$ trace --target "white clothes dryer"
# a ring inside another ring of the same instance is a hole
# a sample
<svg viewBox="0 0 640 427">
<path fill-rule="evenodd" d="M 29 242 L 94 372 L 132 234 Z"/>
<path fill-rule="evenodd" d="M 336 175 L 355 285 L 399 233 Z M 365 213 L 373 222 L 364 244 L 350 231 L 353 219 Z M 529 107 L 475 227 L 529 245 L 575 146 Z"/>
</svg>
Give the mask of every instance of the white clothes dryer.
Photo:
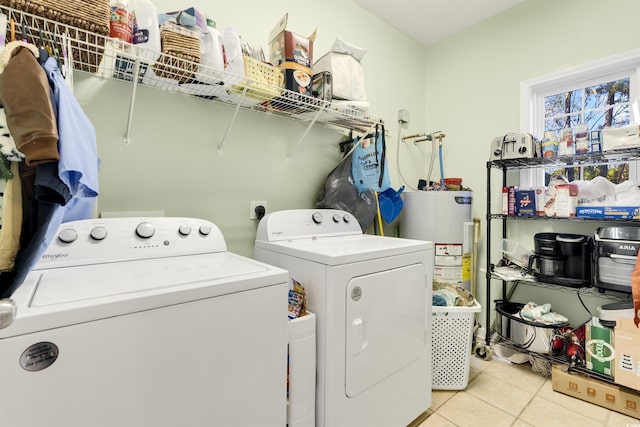
<svg viewBox="0 0 640 427">
<path fill-rule="evenodd" d="M 228 252 L 221 230 L 209 221 L 187 218 L 109 218 L 62 223 L 55 240 L 21 286 L 3 303 L 4 311 L 0 333 L 0 426 L 22 427 L 45 425 L 72 427 L 221 426 L 258 426 L 284 427 L 286 420 L 287 297 L 289 274 L 284 270 Z"/>
<path fill-rule="evenodd" d="M 317 359 L 316 427 L 399 427 L 407 425 L 431 406 L 431 306 L 433 259 L 433 244 L 429 242 L 363 234 L 356 219 L 346 211 L 326 209 L 312 210 L 302 209 L 274 212 L 267 215 L 259 222 L 254 250 L 255 259 L 289 270 L 290 277 L 304 286 L 309 310 L 316 314 Z"/>
</svg>

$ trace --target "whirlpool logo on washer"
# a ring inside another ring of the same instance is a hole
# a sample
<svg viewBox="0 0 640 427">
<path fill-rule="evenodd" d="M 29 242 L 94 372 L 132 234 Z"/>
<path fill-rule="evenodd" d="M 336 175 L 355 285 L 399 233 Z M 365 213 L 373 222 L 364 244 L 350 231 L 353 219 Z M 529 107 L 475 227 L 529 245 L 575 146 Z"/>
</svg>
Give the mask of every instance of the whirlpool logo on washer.
<svg viewBox="0 0 640 427">
<path fill-rule="evenodd" d="M 42 256 L 42 260 L 49 261 L 54 261 L 59 259 L 68 257 L 70 255 L 67 253 L 56 253 L 46 254 L 46 253 Z"/>
</svg>

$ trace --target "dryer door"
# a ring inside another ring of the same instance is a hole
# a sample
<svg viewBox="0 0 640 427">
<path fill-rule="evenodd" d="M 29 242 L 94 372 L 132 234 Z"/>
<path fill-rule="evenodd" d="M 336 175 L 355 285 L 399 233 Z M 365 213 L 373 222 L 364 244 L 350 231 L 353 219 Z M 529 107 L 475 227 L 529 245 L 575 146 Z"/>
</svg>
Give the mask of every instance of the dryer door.
<svg viewBox="0 0 640 427">
<path fill-rule="evenodd" d="M 345 375 L 346 395 L 352 398 L 388 377 L 419 358 L 426 349 L 425 330 L 425 294 L 426 278 L 424 264 L 415 264 L 359 277 L 353 278 L 346 288 L 346 370 Z"/>
</svg>

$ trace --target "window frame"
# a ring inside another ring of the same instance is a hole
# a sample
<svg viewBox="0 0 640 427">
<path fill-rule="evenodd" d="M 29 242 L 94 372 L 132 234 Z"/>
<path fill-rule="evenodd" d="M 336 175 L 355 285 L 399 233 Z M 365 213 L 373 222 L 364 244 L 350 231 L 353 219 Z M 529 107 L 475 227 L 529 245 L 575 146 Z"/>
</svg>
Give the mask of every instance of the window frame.
<svg viewBox="0 0 640 427">
<path fill-rule="evenodd" d="M 579 65 L 521 82 L 520 87 L 520 133 L 530 133 L 541 138 L 544 132 L 544 97 L 552 94 L 587 87 L 596 83 L 628 77 L 630 84 L 629 100 L 631 117 L 631 121 L 640 121 L 640 113 L 638 106 L 638 98 L 640 90 L 640 49 L 635 49 Z M 544 186 L 544 168 L 532 168 L 521 170 L 520 182 L 522 187 L 539 187 Z M 635 179 L 638 168 L 635 161 L 630 163 L 629 177 Z"/>
</svg>

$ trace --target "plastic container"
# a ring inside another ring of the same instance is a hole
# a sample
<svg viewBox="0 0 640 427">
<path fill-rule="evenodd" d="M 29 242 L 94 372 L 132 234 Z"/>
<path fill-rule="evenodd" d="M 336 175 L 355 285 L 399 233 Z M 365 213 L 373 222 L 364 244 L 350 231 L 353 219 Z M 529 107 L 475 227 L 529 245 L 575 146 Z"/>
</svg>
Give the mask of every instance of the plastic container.
<svg viewBox="0 0 640 427">
<path fill-rule="evenodd" d="M 225 66 L 223 51 L 223 38 L 219 31 L 217 30 L 215 22 L 211 16 L 207 16 L 206 20 L 208 31 L 207 33 L 203 35 L 201 43 L 201 64 L 217 70 L 224 70 Z"/>
<path fill-rule="evenodd" d="M 307 314 L 289 321 L 288 330 L 288 373 L 287 384 L 288 388 L 287 399 L 287 427 L 314 427 L 315 421 L 316 337 L 316 315 L 308 311 Z"/>
<path fill-rule="evenodd" d="M 111 7 L 110 30 L 109 36 L 123 41 L 128 43 L 132 43 L 133 25 L 133 19 L 130 8 L 129 1 L 127 0 L 111 0 Z"/>
<path fill-rule="evenodd" d="M 502 239 L 501 244 L 501 250 L 504 256 L 510 261 L 519 266 L 523 268 L 527 268 L 528 266 L 529 257 L 533 255 L 532 251 L 522 246 L 516 241 L 506 239 Z"/>
<path fill-rule="evenodd" d="M 241 42 L 239 34 L 235 27 L 227 26 L 223 34 L 223 41 L 227 61 L 225 71 L 236 76 L 243 77 L 245 76 L 245 68 L 243 55 L 241 46 Z"/>
<path fill-rule="evenodd" d="M 132 40 L 135 45 L 143 48 L 140 53 L 140 57 L 152 60 L 157 59 L 161 52 L 161 48 L 160 33 L 158 19 L 158 11 L 154 4 L 149 0 L 136 0 L 133 4 L 134 23 Z"/>
<path fill-rule="evenodd" d="M 473 306 L 465 307 L 432 306 L 432 388 L 438 390 L 463 390 L 468 385 L 475 318 L 475 314 L 481 311 L 481 305 L 475 300 Z"/>
</svg>

